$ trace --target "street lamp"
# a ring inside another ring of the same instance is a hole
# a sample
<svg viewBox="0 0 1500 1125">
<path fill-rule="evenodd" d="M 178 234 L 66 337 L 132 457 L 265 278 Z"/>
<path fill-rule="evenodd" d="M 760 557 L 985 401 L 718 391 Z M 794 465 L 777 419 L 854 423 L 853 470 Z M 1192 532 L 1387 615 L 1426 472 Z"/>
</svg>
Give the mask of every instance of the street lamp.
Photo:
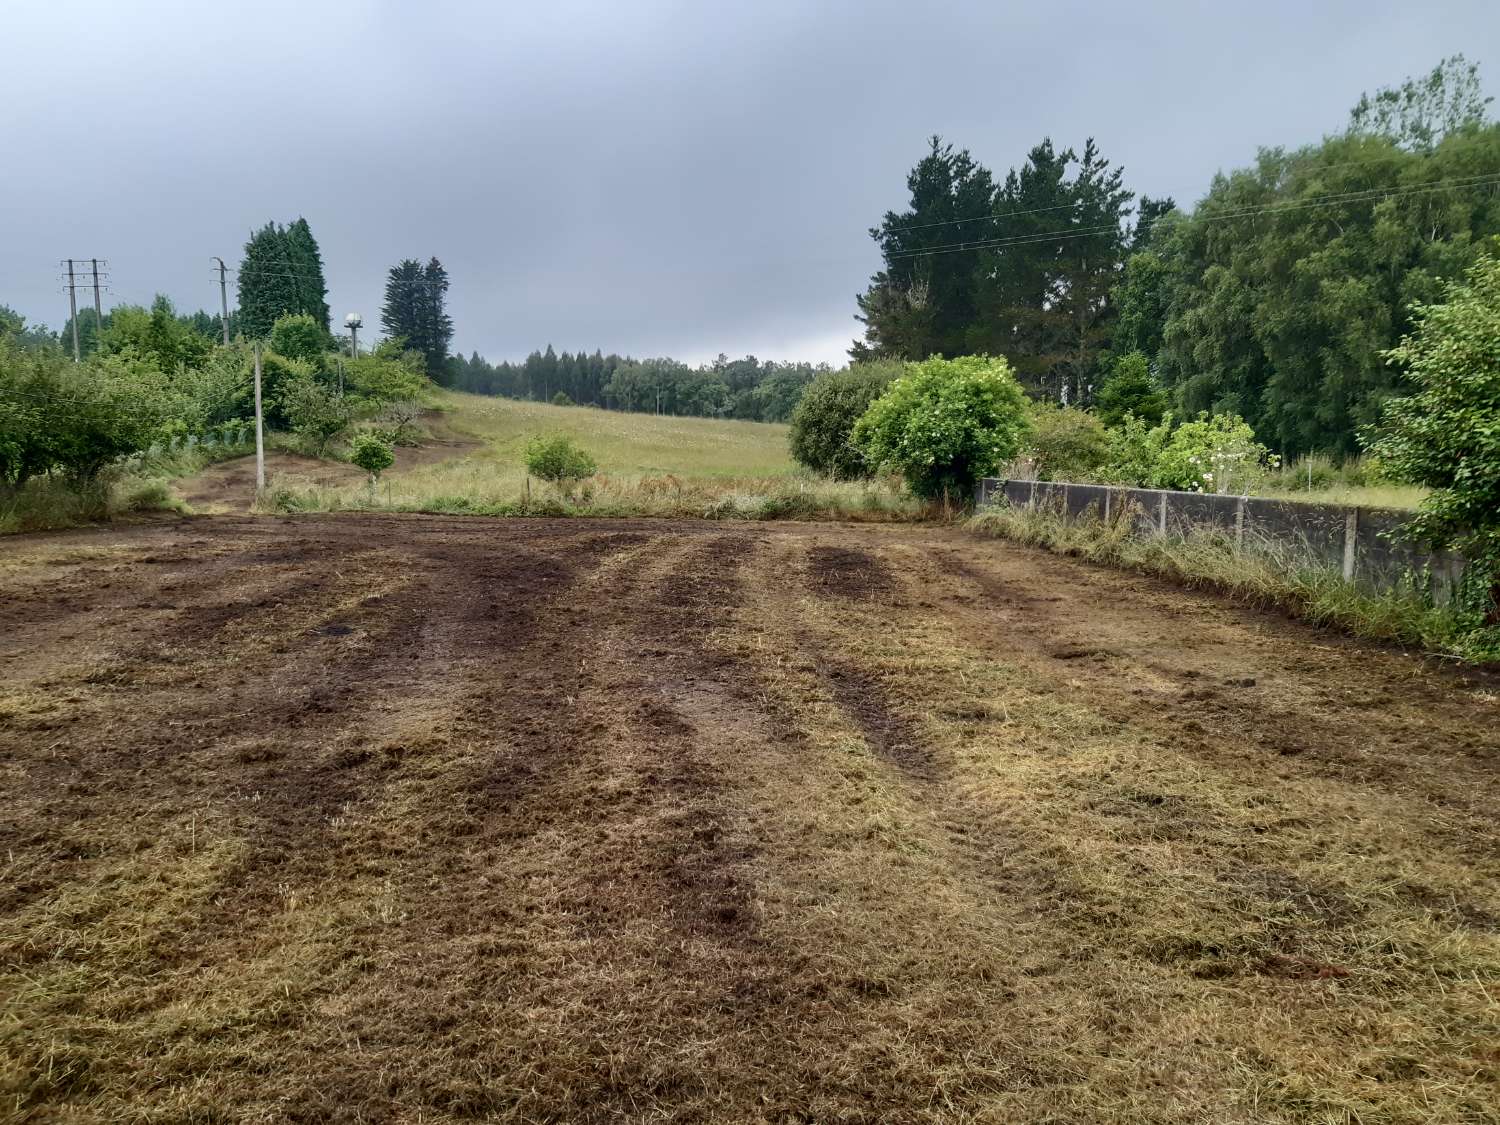
<svg viewBox="0 0 1500 1125">
<path fill-rule="evenodd" d="M 357 330 L 363 324 L 362 315 L 355 313 L 349 313 L 345 319 L 345 325 L 349 329 L 351 337 L 351 352 L 353 357 L 358 358 Z"/>
</svg>

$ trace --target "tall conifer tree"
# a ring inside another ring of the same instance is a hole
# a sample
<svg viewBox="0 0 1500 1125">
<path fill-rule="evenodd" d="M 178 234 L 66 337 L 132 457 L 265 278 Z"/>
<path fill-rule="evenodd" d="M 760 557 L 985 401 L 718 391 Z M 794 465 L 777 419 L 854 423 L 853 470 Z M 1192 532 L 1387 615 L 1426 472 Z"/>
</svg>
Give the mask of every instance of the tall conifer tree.
<svg viewBox="0 0 1500 1125">
<path fill-rule="evenodd" d="M 297 289 L 298 311 L 312 316 L 326 332 L 329 328 L 330 319 L 327 301 L 327 289 L 320 250 L 305 218 L 299 217 L 286 230 L 285 235 L 288 259 L 292 266 Z"/>
<path fill-rule="evenodd" d="M 404 339 L 406 347 L 423 353 L 427 373 L 436 380 L 445 374 L 453 330 L 452 320 L 446 312 L 445 301 L 449 283 L 445 269 L 434 256 L 425 267 L 416 259 L 404 259 L 389 271 L 381 320 L 383 328 L 390 337 Z"/>
<path fill-rule="evenodd" d="M 246 245 L 238 275 L 239 307 L 234 326 L 252 338 L 268 336 L 276 318 L 288 314 L 308 314 L 326 331 L 329 325 L 329 310 L 326 298 L 327 291 L 320 251 L 305 219 L 299 218 L 287 228 L 272 221 L 252 234 Z"/>
</svg>

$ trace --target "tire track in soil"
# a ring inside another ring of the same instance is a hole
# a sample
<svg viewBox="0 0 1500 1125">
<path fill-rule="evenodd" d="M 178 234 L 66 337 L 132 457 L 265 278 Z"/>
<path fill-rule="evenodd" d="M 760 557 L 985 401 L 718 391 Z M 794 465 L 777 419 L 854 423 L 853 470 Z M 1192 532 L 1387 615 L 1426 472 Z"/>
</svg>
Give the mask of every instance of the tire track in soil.
<svg viewBox="0 0 1500 1125">
<path fill-rule="evenodd" d="M 969 608 L 950 616 L 979 651 L 998 647 L 1010 659 L 1021 657 L 1045 679 L 1067 678 L 1062 693 L 1084 701 L 1102 717 L 1143 730 L 1167 752 L 1183 752 L 1223 770 L 1249 793 L 1266 789 L 1266 767 L 1249 755 L 1293 721 L 1289 716 L 1307 717 L 1308 707 L 1265 705 L 1253 695 L 1211 712 L 1216 721 L 1203 723 L 1180 716 L 1184 706 L 1198 715 L 1202 699 L 1214 697 L 1213 689 L 1186 687 L 1177 698 L 1143 703 L 1137 689 L 1128 687 L 1130 654 L 1140 632 L 1127 625 L 1125 642 L 1078 644 L 1068 600 L 1036 588 L 1054 576 L 1045 568 L 1012 584 L 983 573 L 989 557 L 974 561 L 955 558 L 951 549 L 928 549 L 912 561 L 913 580 L 928 596 L 973 607 L 974 599 L 943 592 L 944 583 L 955 574 L 982 591 L 1008 629 Z M 1450 758 L 1441 744 L 1432 745 L 1414 730 L 1408 747 L 1401 747 L 1400 731 L 1381 731 L 1379 736 L 1403 755 L 1410 749 L 1431 757 L 1427 764 L 1400 762 L 1394 775 L 1379 764 L 1340 768 L 1345 753 L 1360 753 L 1353 740 L 1368 725 L 1343 718 L 1299 727 L 1304 741 L 1315 742 L 1326 728 L 1344 749 L 1310 761 L 1278 757 L 1273 783 L 1312 776 L 1338 783 L 1353 782 L 1404 798 L 1415 792 L 1446 813 L 1468 809 L 1451 798 L 1443 765 Z M 1444 895 L 1394 877 L 1386 891 L 1396 900 L 1483 930 L 1494 920 L 1491 912 L 1451 893 Z M 1500 841 L 1482 815 L 1474 814 L 1471 827 L 1421 820 L 1417 828 L 1435 847 L 1475 857 L 1500 853 Z M 1260 870 L 1277 885 L 1262 893 L 1258 911 L 1270 915 L 1304 916 L 1301 901 L 1341 894 L 1310 889 L 1267 859 Z M 1182 616 L 1181 599 L 1195 596 L 1169 587 L 1160 600 L 1142 599 L 1146 607 L 1111 597 L 1113 611 L 1090 612 L 1090 619 L 1113 631 L 1115 614 L 1132 620 L 1149 611 L 1169 623 Z M 1213 876 L 1228 886 L 1248 876 L 1244 866 L 1270 836 L 1251 838 L 1242 854 L 1224 858 Z M 1231 661 L 1226 687 L 1241 687 L 1243 671 L 1265 672 L 1245 642 L 1226 641 Z M 1234 630 L 1248 616 L 1251 625 L 1279 624 L 1275 618 L 1235 605 L 1226 607 Z M 1387 651 L 1354 647 L 1385 677 L 1392 674 L 1383 666 L 1400 659 Z M 1193 670 L 1160 661 L 1190 686 L 1201 679 Z M 1173 651 L 1172 638 L 1159 636 L 1161 625 L 1151 637 L 1154 649 Z M 1306 645 L 1306 626 L 1291 624 L 1292 643 Z M 1152 829 L 1171 838 L 1177 831 L 1170 816 Z M 1425 773 L 1438 775 L 1436 785 L 1413 781 Z M 1292 952 L 1296 928 L 1289 928 L 1282 938 Z M 1450 692 L 1440 699 L 1451 707 L 1458 697 Z M 1153 802 L 1151 794 L 1138 794 L 1131 801 Z M 1011 605 L 1025 606 L 1025 614 L 1010 614 Z M 1141 804 L 1129 809 L 1133 819 L 1141 816 Z M 1280 638 L 1279 652 L 1286 653 L 1287 638 Z M 1360 674 L 1357 664 L 1344 673 Z"/>
<path fill-rule="evenodd" d="M 417 553 L 416 574 L 393 593 L 365 600 L 356 611 L 339 614 L 350 634 L 301 636 L 295 652 L 276 655 L 256 674 L 241 674 L 217 693 L 194 692 L 205 680 L 190 658 L 200 652 L 220 666 L 246 663 L 238 639 L 208 626 L 164 666 L 174 674 L 148 691 L 109 692 L 97 722 L 72 724 L 64 751 L 45 762 L 27 762 L 31 791 L 45 794 L 33 807 L 27 839 L 15 841 L 32 852 L 51 847 L 68 826 L 134 808 L 146 823 L 174 810 L 215 810 L 222 829 L 242 835 L 250 845 L 243 861 L 223 879 L 230 889 L 198 928 L 200 945 L 213 945 L 283 885 L 316 882 L 338 859 L 333 821 L 352 807 L 370 805 L 399 775 L 399 759 L 374 753 L 362 728 L 377 718 L 368 712 L 369 698 L 381 699 L 386 714 L 431 691 L 446 674 L 444 656 L 466 644 L 491 652 L 525 644 L 541 604 L 567 588 L 574 570 L 522 548 L 506 547 L 475 558 L 472 547 L 449 548 L 438 540 Z M 280 568 L 263 591 L 288 616 L 316 617 L 335 588 L 322 577 L 292 578 L 357 562 L 357 545 L 303 540 L 264 560 Z M 506 593 L 507 602 L 457 603 L 441 578 L 456 572 Z M 87 864 L 16 887 L 11 909 L 44 893 L 60 880 L 84 878 Z M 174 621 L 158 621 L 157 630 L 175 642 Z M 277 732 L 274 748 L 253 734 L 260 730 Z M 377 548 L 378 571 L 390 570 L 388 558 Z M 133 707 L 123 715 L 117 709 L 128 697 Z M 138 640 L 127 652 L 151 648 Z"/>
<path fill-rule="evenodd" d="M 876 679 L 850 662 L 835 655 L 830 646 L 813 645 L 813 657 L 822 684 L 851 719 L 874 752 L 916 780 L 933 782 L 941 773 L 932 753 L 925 747 L 913 723 L 890 708 L 886 694 Z M 862 550 L 819 545 L 807 550 L 806 571 L 810 587 L 822 598 L 859 605 L 887 599 L 895 585 L 886 563 Z"/>
<path fill-rule="evenodd" d="M 398 601 L 382 598 L 383 633 L 356 658 L 343 660 L 337 684 L 309 689 L 295 724 L 299 736 L 315 744 L 333 736 L 343 750 L 295 773 L 274 765 L 262 776 L 276 779 L 278 821 L 274 838 L 260 830 L 261 847 L 244 866 L 250 876 L 237 894 L 222 899 L 222 915 L 231 922 L 279 880 L 313 884 L 368 858 L 363 842 L 334 827 L 335 814 L 355 806 L 366 811 L 379 807 L 405 786 L 408 773 L 431 767 L 422 754 L 409 757 L 404 740 L 393 743 L 381 733 L 391 716 L 413 711 L 433 716 L 433 732 L 451 724 L 455 740 L 480 731 L 493 738 L 496 712 L 510 717 L 547 698 L 554 681 L 538 683 L 535 672 L 554 675 L 560 666 L 556 641 L 538 636 L 541 618 L 553 615 L 605 553 L 607 541 L 586 541 L 564 561 L 525 544 L 481 544 L 473 534 L 420 545 L 421 578 L 398 591 Z M 492 662 L 524 656 L 537 662 L 518 680 L 507 680 L 515 691 L 497 708 L 491 687 Z M 462 803 L 435 810 L 432 823 L 460 836 L 473 830 Z M 414 844 L 441 848 L 445 834 L 425 826 Z M 379 700 L 377 712 L 351 715 L 354 705 L 368 706 L 369 699 Z M 464 579 L 460 589 L 447 580 L 458 574 Z"/>
<path fill-rule="evenodd" d="M 1174 748 L 1237 769 L 1351 780 L 1387 792 L 1423 791 L 1435 806 L 1461 814 L 1476 828 L 1466 834 L 1476 845 L 1486 835 L 1484 810 L 1500 798 L 1500 784 L 1492 771 L 1480 767 L 1500 752 L 1500 732 L 1487 746 L 1474 738 L 1472 714 L 1453 710 L 1454 695 L 1416 677 L 1406 657 L 1334 638 L 1316 640 L 1310 628 L 1236 605 L 1219 607 L 1225 622 L 1208 632 L 1200 615 L 1183 615 L 1182 600 L 1203 596 L 1171 588 L 1160 591 L 1168 597 L 1122 597 L 1117 584 L 1150 580 L 1084 573 L 1071 599 L 1047 592 L 1041 584 L 1063 582 L 1079 564 L 1047 555 L 1026 575 L 1008 561 L 1016 547 L 1000 543 L 983 562 L 948 549 L 926 550 L 927 597 L 954 598 L 942 589 L 956 580 L 981 594 L 961 597 L 968 610 L 958 616 L 968 637 L 981 648 L 1004 646 L 1050 680 L 1067 679 L 1067 693 L 1087 700 L 1102 716 L 1148 730 Z M 1277 631 L 1276 664 L 1266 664 L 1252 629 Z M 1414 722 L 1401 707 L 1382 706 L 1378 723 L 1366 719 L 1370 707 L 1399 699 L 1421 717 Z M 1468 732 L 1445 742 L 1442 729 L 1450 722 Z M 1147 644 L 1156 657 L 1144 662 L 1136 650 Z M 1301 654 L 1295 667 L 1286 661 L 1288 645 Z M 1091 578 L 1105 584 L 1103 593 L 1087 590 Z"/>
<path fill-rule="evenodd" d="M 836 634 L 825 632 L 819 636 L 804 628 L 795 640 L 816 667 L 818 679 L 877 755 L 896 766 L 907 784 L 905 794 L 941 832 L 956 867 L 1005 900 L 1025 901 L 1032 912 L 1060 917 L 1065 925 L 1097 908 L 1083 890 L 1062 883 L 1025 859 L 1029 845 L 1006 824 L 1004 812 L 957 788 L 941 757 L 924 740 L 917 721 L 903 713 L 880 673 L 863 669 L 842 649 Z M 840 622 L 863 636 L 899 635 L 901 612 L 922 611 L 926 584 L 878 556 L 855 549 L 838 549 L 835 566 L 842 576 L 838 582 L 812 581 L 813 592 L 836 607 Z M 809 570 L 816 575 L 830 556 L 826 547 L 809 550 Z"/>
<path fill-rule="evenodd" d="M 750 885 L 742 870 L 754 851 L 728 817 L 728 791 L 714 763 L 704 755 L 699 685 L 724 671 L 720 658 L 700 644 L 703 610 L 731 604 L 747 545 L 721 538 L 623 534 L 580 543 L 618 556 L 571 590 L 588 609 L 572 616 L 557 602 L 543 608 L 554 629 L 506 651 L 483 683 L 463 697 L 462 737 L 477 742 L 469 767 L 416 792 L 421 821 L 429 825 L 421 851 L 402 854 L 410 918 L 369 949 L 398 979 L 438 999 L 436 1009 L 483 1008 L 503 1025 L 517 1004 L 571 1006 L 582 993 L 607 1004 L 609 972 L 636 972 L 654 1036 L 679 1023 L 685 1035 L 702 1034 L 703 1022 L 739 1018 L 742 1003 L 763 992 L 774 971 L 755 937 Z M 433 1105 L 440 1079 L 425 1071 L 421 1037 L 451 1033 L 451 1022 L 423 1013 L 412 1019 L 382 1011 L 376 996 L 345 998 L 363 1037 L 388 1043 L 380 1065 L 401 1073 L 408 1104 Z M 599 1025 L 566 1019 L 535 1045 L 538 1052 L 606 1051 L 611 1061 L 576 1118 L 598 1120 L 632 1109 L 623 1089 L 661 1091 L 661 1076 L 627 1079 L 620 1068 L 649 1068 L 635 1041 L 618 1040 Z M 367 1057 L 342 1059 L 342 1112 L 358 1114 L 386 1104 Z M 547 955 L 503 935 L 535 932 L 542 909 L 542 945 L 580 949 L 564 971 L 537 964 Z M 309 1086 L 298 1105 L 303 1116 L 318 1117 L 331 1107 Z M 484 1111 L 514 1110 L 519 1102 L 487 1092 L 475 1095 Z M 641 935 L 663 927 L 676 934 L 641 945 Z M 550 888 L 545 904 L 535 899 L 538 878 Z M 480 971 L 473 952 L 488 949 Z"/>
</svg>

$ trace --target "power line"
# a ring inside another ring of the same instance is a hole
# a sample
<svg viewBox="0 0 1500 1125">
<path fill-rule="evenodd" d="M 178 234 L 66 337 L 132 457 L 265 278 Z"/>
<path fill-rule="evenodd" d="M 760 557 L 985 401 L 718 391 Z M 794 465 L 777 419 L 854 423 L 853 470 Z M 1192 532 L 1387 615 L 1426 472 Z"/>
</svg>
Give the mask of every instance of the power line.
<svg viewBox="0 0 1500 1125">
<path fill-rule="evenodd" d="M 989 221 L 1072 208 L 1073 202 L 1023 210 L 1013 210 L 972 217 L 935 221 L 927 223 L 901 226 L 892 230 L 889 235 L 950 225 Z M 1319 165 L 1311 171 L 1319 172 L 1334 169 L 1388 163 L 1393 157 L 1386 157 Z M 1306 170 L 1293 163 L 1282 169 L 1283 173 Z M 1240 169 L 1230 175 L 1242 172 L 1253 175 L 1257 173 L 1259 169 Z M 883 232 L 875 236 L 878 238 L 890 236 Z"/>
<path fill-rule="evenodd" d="M 295 280 L 317 280 L 318 274 L 256 269 L 231 269 L 227 272 L 238 274 L 242 277 L 265 278 L 289 278 Z M 393 284 L 406 287 L 430 289 L 442 287 L 422 280 L 393 280 L 385 282 L 386 288 Z"/>
<path fill-rule="evenodd" d="M 1289 203 L 1252 206 L 1193 216 L 1192 222 L 1217 222 L 1316 207 L 1433 193 L 1454 188 L 1500 185 L 1500 172 L 1481 176 L 1434 182 L 1418 187 L 1400 190 L 1380 188 L 1348 193 L 1337 193 Z M 988 249 L 1050 241 L 1060 241 L 1121 231 L 1118 223 L 1088 228 L 1065 228 L 1054 231 L 950 243 L 928 248 L 889 252 L 885 255 L 888 260 L 905 259 L 982 249 Z"/>
<path fill-rule="evenodd" d="M 1283 203 L 1244 205 L 1193 216 L 1193 222 L 1215 222 L 1317 207 L 1434 193 L 1452 188 L 1491 186 L 1500 182 L 1500 172 L 1437 180 L 1409 188 L 1380 187 L 1328 193 Z M 1118 223 L 1089 227 L 1071 227 L 1050 231 L 958 241 L 927 248 L 892 251 L 885 256 L 892 260 L 913 258 L 983 249 L 996 249 L 1055 240 L 1061 241 L 1121 231 Z M 297 280 L 315 279 L 316 275 L 291 271 L 252 268 L 229 271 L 248 278 L 287 278 Z M 977 217 L 973 221 L 1001 222 L 1015 216 L 1058 209 L 1072 205 Z M 434 286 L 422 279 L 390 279 L 385 284 L 429 290 Z M 902 227 L 889 233 L 896 235 L 919 229 L 947 225 L 972 220 L 946 220 L 919 226 Z M 1323 165 L 1322 169 L 1381 162 L 1372 160 L 1347 162 L 1343 165 Z"/>
<path fill-rule="evenodd" d="M 1246 206 L 1193 217 L 1193 221 L 1219 221 L 1311 207 L 1435 192 L 1452 187 L 1472 187 L 1485 186 L 1500 179 L 1500 173 L 1488 173 L 1482 176 L 1435 182 L 1419 187 L 1401 190 L 1378 188 L 1346 193 L 1333 193 L 1283 204 L 1269 204 Z M 1118 223 L 1088 228 L 1064 228 L 1060 230 L 946 244 L 931 248 L 893 252 L 892 257 L 919 256 L 930 253 L 980 248 L 1014 242 L 1045 241 L 1052 238 L 1078 237 L 1120 230 Z"/>
</svg>

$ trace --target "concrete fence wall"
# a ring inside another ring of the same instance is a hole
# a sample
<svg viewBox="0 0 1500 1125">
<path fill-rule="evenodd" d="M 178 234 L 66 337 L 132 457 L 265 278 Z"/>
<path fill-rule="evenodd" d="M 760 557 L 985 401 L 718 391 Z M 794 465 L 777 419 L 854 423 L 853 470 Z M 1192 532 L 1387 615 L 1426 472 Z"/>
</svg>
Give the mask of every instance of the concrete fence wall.
<svg viewBox="0 0 1500 1125">
<path fill-rule="evenodd" d="M 1004 501 L 1016 507 L 1051 509 L 1070 518 L 1130 518 L 1138 535 L 1179 535 L 1192 531 L 1216 530 L 1232 537 L 1240 547 L 1274 546 L 1304 555 L 1309 561 L 1338 568 L 1345 578 L 1372 590 L 1386 589 L 1404 582 L 1430 583 L 1431 594 L 1438 602 L 1448 599 L 1462 572 L 1462 557 L 1452 553 L 1432 553 L 1418 549 L 1395 534 L 1411 513 L 1402 510 L 1337 505 L 1113 486 L 984 478 L 977 487 L 976 502 L 981 506 Z"/>
</svg>

